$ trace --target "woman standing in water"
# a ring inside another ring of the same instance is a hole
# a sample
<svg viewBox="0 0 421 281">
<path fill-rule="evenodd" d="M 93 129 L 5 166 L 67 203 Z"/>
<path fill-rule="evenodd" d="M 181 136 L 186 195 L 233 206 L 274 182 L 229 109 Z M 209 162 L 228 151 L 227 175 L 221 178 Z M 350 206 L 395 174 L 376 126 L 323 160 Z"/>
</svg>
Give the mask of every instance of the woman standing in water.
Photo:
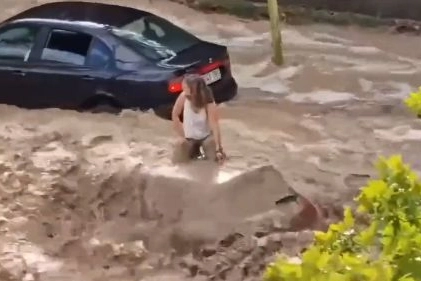
<svg viewBox="0 0 421 281">
<path fill-rule="evenodd" d="M 200 148 L 203 148 L 204 156 L 208 159 L 214 159 L 220 163 L 226 158 L 221 143 L 221 136 L 217 108 L 212 92 L 200 75 L 196 74 L 189 74 L 184 79 L 182 83 L 183 91 L 179 96 L 176 101 L 172 111 L 172 121 L 176 132 L 182 139 L 176 148 L 173 159 L 174 162 L 184 162 L 201 156 Z M 183 123 L 180 119 L 181 114 L 183 114 Z"/>
</svg>

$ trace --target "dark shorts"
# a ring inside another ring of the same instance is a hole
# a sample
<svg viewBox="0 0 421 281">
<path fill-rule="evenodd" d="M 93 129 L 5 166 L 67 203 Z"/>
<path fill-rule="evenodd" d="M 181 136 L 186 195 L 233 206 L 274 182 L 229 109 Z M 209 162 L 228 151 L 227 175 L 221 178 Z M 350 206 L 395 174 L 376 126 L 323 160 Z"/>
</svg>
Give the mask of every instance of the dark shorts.
<svg viewBox="0 0 421 281">
<path fill-rule="evenodd" d="M 200 140 L 187 138 L 176 146 L 174 152 L 173 158 L 173 162 L 183 162 L 198 158 L 199 156 L 203 156 L 200 149 L 202 148 L 204 152 L 206 158 L 214 160 L 216 156 L 216 145 L 213 137 L 214 136 L 210 135 Z"/>
<path fill-rule="evenodd" d="M 211 136 L 209 135 L 204 138 L 200 139 L 198 139 L 186 138 L 186 141 L 191 145 L 189 153 L 189 157 L 192 159 L 194 159 L 200 156 L 201 156 L 202 153 L 201 153 L 200 149 L 203 145 L 206 140 L 207 139 Z"/>
</svg>

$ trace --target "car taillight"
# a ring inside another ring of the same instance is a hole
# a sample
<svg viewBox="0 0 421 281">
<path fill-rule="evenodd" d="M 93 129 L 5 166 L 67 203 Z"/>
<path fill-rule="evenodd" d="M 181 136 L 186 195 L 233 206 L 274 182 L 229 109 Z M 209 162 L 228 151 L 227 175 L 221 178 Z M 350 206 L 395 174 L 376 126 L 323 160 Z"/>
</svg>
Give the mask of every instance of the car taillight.
<svg viewBox="0 0 421 281">
<path fill-rule="evenodd" d="M 173 94 L 177 94 L 181 93 L 183 89 L 182 86 L 182 77 L 178 77 L 170 81 L 169 82 L 168 87 L 168 91 Z"/>
<path fill-rule="evenodd" d="M 201 75 L 208 73 L 216 69 L 221 67 L 225 67 L 229 73 L 231 67 L 229 55 L 226 58 L 220 61 L 219 60 L 208 64 L 200 68 L 196 73 L 200 74 Z M 182 92 L 183 91 L 182 86 L 182 84 L 183 76 L 181 76 L 169 81 L 168 86 L 168 91 L 173 94 L 178 94 Z"/>
</svg>

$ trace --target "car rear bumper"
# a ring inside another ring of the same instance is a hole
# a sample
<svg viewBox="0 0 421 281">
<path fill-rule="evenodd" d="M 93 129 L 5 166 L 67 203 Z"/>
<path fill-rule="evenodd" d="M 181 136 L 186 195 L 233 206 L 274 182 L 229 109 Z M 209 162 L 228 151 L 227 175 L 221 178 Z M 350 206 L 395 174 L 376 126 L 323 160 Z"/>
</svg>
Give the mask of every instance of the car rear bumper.
<svg viewBox="0 0 421 281">
<path fill-rule="evenodd" d="M 232 99 L 237 95 L 238 91 L 238 86 L 234 78 L 230 77 L 225 83 L 219 83 L 211 87 L 214 95 L 215 101 L 217 104 L 222 103 L 228 101 Z"/>
</svg>

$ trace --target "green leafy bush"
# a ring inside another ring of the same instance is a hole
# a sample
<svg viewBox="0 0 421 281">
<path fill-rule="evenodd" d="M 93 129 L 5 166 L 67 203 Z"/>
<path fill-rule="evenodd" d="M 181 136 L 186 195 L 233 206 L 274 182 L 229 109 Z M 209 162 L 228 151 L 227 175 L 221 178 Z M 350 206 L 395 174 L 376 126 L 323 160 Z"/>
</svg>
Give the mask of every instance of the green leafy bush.
<svg viewBox="0 0 421 281">
<path fill-rule="evenodd" d="M 419 87 L 418 91 L 411 93 L 410 94 L 408 98 L 406 98 L 404 102 L 409 109 L 409 110 L 415 114 L 419 117 L 421 117 L 421 87 Z"/>
<path fill-rule="evenodd" d="M 280 256 L 277 261 L 267 267 L 264 277 L 264 281 L 410 281 L 421 280 L 421 182 L 409 166 L 404 164 L 401 157 L 396 155 L 387 159 L 381 158 L 377 166 L 380 175 L 379 179 L 368 182 L 367 186 L 363 187 L 359 195 L 355 200 L 358 204 L 357 213 L 371 218 L 368 224 L 356 224 L 354 214 L 350 208 L 346 208 L 344 212 L 344 218 L 341 222 L 331 225 L 327 232 L 316 232 L 314 244 L 303 253 L 301 263 L 291 263 L 286 256 Z"/>
</svg>

